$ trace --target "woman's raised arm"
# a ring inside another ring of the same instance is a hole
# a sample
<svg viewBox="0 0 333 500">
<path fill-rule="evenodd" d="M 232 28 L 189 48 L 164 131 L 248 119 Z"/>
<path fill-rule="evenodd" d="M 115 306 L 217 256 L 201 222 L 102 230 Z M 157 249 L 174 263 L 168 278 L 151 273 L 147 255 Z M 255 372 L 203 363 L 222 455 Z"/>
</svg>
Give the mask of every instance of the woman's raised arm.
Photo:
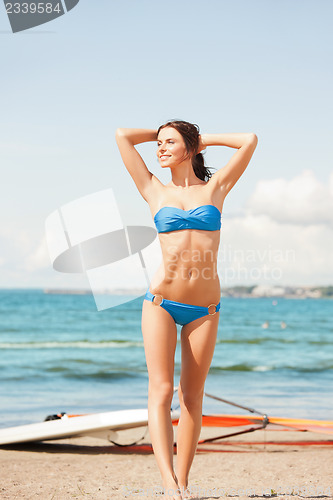
<svg viewBox="0 0 333 500">
<path fill-rule="evenodd" d="M 140 193 L 146 201 L 149 196 L 150 189 L 152 188 L 153 179 L 157 179 L 148 169 L 141 156 L 134 146 L 140 143 L 153 141 L 157 141 L 157 131 L 149 129 L 119 128 L 116 131 L 116 140 L 121 156 L 126 168 L 133 179 Z"/>
<path fill-rule="evenodd" d="M 211 181 L 216 182 L 223 191 L 227 194 L 233 187 L 244 172 L 252 157 L 257 145 L 258 139 L 254 133 L 228 133 L 224 134 L 202 134 L 201 139 L 200 150 L 204 149 L 208 146 L 213 145 L 218 145 L 236 148 L 239 150 L 232 156 L 227 165 L 213 175 Z"/>
</svg>

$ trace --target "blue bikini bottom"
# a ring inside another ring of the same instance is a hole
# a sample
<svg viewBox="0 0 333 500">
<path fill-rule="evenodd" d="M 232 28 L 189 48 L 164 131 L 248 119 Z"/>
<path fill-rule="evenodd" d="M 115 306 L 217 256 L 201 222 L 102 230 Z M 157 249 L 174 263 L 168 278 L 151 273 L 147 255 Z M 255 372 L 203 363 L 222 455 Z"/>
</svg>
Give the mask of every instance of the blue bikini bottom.
<svg viewBox="0 0 333 500">
<path fill-rule="evenodd" d="M 161 297 L 162 301 L 158 304 L 169 313 L 177 324 L 181 325 L 185 325 L 195 320 L 208 315 L 213 315 L 220 310 L 220 302 L 216 305 L 212 304 L 207 307 L 198 306 L 187 304 L 165 299 L 159 294 L 154 295 L 150 292 L 148 288 L 144 298 L 154 303 L 153 301 L 155 296 Z M 214 306 L 213 312 L 208 311 L 213 307 Z"/>
</svg>

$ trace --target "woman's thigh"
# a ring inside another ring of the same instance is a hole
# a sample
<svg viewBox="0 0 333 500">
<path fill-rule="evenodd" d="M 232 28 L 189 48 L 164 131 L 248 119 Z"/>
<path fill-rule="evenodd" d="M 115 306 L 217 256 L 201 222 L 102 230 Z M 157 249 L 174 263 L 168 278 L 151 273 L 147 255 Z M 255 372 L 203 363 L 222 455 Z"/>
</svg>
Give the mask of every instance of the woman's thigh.
<svg viewBox="0 0 333 500">
<path fill-rule="evenodd" d="M 141 324 L 144 343 L 146 361 L 149 377 L 150 386 L 159 387 L 163 384 L 168 383 L 173 387 L 174 367 L 174 359 L 177 340 L 177 330 L 175 322 L 168 312 L 162 308 L 144 299 L 142 310 L 142 320 Z"/>
<path fill-rule="evenodd" d="M 210 367 L 214 352 L 216 342 L 219 318 L 219 312 L 214 315 L 198 319 L 184 326 L 181 333 L 181 365 L 180 388 L 181 392 L 186 396 L 195 398 L 203 391 L 206 378 Z"/>
</svg>

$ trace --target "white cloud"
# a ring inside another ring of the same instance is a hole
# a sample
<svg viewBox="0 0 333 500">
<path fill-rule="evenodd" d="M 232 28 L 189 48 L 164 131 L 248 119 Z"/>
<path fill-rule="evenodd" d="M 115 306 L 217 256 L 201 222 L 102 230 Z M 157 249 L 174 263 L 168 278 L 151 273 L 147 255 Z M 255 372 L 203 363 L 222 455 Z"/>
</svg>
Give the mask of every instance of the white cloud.
<svg viewBox="0 0 333 500">
<path fill-rule="evenodd" d="M 226 285 L 259 283 L 263 284 L 308 285 L 328 284 L 333 282 L 333 172 L 327 184 L 321 183 L 310 169 L 290 180 L 278 179 L 259 181 L 247 204 L 244 216 L 224 217 L 219 268 Z"/>
<path fill-rule="evenodd" d="M 38 231 L 33 232 L 29 226 L 29 230 L 15 229 L 11 227 L 1 228 L 0 237 L 0 287 L 5 288 L 32 288 L 36 287 L 47 288 L 58 288 L 89 289 L 89 284 L 85 275 L 77 274 L 57 273 L 53 268 L 48 253 L 45 237 Z"/>
<path fill-rule="evenodd" d="M 33 235 L 26 230 L 6 230 L 1 231 L 0 238 L 1 253 L 0 258 L 0 266 L 7 269 L 31 272 L 51 266 L 47 248 L 45 236 L 42 236 L 37 245 Z"/>
<path fill-rule="evenodd" d="M 331 173 L 328 183 L 325 184 L 316 179 L 314 172 L 310 170 L 305 170 L 299 175 L 290 180 L 281 178 L 277 179 L 259 181 L 254 192 L 246 205 L 249 212 L 254 215 L 259 215 L 263 214 L 268 216 L 273 220 L 281 223 L 307 225 L 320 223 L 333 225 L 333 172 Z"/>
<path fill-rule="evenodd" d="M 34 249 L 27 255 L 24 261 L 24 267 L 26 271 L 31 272 L 51 267 L 51 263 L 48 250 L 45 235 Z"/>
<path fill-rule="evenodd" d="M 243 217 L 224 217 L 223 222 L 223 231 L 221 235 L 221 249 L 219 255 L 219 275 L 223 279 L 222 286 L 232 286 L 238 284 L 248 284 L 307 285 L 325 285 L 333 282 L 333 261 L 332 257 L 333 239 L 333 228 L 322 224 L 308 226 L 283 223 L 272 220 L 269 216 L 248 214 Z"/>
<path fill-rule="evenodd" d="M 16 264 L 23 259 L 25 254 L 31 249 L 32 244 L 31 237 L 29 237 L 28 232 L 24 230 L 19 231 L 19 230 L 14 231 L 14 229 L 9 228 L 5 228 L 1 230 L 0 238 L 1 266 L 11 266 Z"/>
</svg>

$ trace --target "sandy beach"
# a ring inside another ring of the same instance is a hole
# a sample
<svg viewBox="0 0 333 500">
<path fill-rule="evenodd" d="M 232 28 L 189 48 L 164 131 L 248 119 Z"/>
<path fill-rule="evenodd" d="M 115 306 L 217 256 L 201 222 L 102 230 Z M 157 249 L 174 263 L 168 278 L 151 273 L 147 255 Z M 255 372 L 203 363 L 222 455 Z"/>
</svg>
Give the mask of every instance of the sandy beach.
<svg viewBox="0 0 333 500">
<path fill-rule="evenodd" d="M 126 448 L 113 445 L 104 440 L 87 437 L 5 447 L 0 448 L 0 499 L 39 499 L 45 500 L 90 499 L 98 500 L 142 498 L 159 498 L 158 492 L 162 492 L 160 477 L 147 433 L 139 445 Z M 191 471 L 190 484 L 193 493 L 202 499 L 233 497 L 238 499 L 255 498 L 333 498 L 332 452 L 333 436 L 328 434 L 279 430 L 262 430 L 212 443 L 199 445 Z M 121 435 L 124 443 L 141 437 L 144 430 L 138 428 L 134 431 L 124 431 Z M 221 435 L 221 429 L 208 429 L 204 428 L 201 437 Z"/>
</svg>

